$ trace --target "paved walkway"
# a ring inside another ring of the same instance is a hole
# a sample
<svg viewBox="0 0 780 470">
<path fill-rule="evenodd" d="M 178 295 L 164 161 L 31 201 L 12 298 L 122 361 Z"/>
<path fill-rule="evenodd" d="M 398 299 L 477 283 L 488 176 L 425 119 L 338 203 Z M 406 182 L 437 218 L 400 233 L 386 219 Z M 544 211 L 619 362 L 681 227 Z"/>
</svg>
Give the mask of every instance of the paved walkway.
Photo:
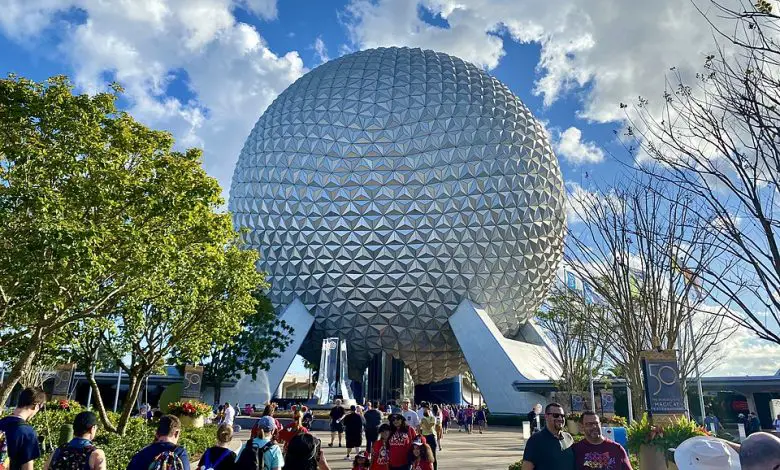
<svg viewBox="0 0 780 470">
<path fill-rule="evenodd" d="M 509 465 L 521 459 L 523 447 L 523 442 L 520 428 L 491 426 L 488 431 L 481 435 L 477 433 L 469 435 L 463 432 L 451 432 L 444 436 L 443 443 L 443 451 L 438 454 L 439 460 L 439 470 L 464 470 L 479 469 L 506 470 Z M 337 441 L 333 448 L 326 447 L 331 437 L 327 432 L 316 431 L 313 433 L 323 441 L 323 448 L 330 467 L 334 470 L 350 470 L 352 463 L 343 459 L 346 453 L 346 449 L 337 447 Z M 234 444 L 238 444 L 238 439 L 246 440 L 250 434 L 245 430 L 238 434 Z"/>
</svg>

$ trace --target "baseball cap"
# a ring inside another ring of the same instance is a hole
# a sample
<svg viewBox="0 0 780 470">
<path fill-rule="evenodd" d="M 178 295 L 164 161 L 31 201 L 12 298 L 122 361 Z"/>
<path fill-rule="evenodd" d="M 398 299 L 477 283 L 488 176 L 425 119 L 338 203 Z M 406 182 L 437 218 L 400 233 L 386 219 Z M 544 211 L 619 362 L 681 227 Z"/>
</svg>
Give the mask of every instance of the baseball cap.
<svg viewBox="0 0 780 470">
<path fill-rule="evenodd" d="M 369 457 L 367 452 L 365 451 L 361 451 L 356 454 L 357 459 L 358 458 L 361 458 L 368 459 Z"/>
<path fill-rule="evenodd" d="M 412 443 L 413 446 L 421 446 L 423 445 L 423 441 L 422 440 L 418 435 Z"/>
<path fill-rule="evenodd" d="M 269 416 L 262 416 L 258 421 L 258 427 L 265 432 L 273 432 L 276 428 L 275 422 L 273 418 Z"/>
</svg>

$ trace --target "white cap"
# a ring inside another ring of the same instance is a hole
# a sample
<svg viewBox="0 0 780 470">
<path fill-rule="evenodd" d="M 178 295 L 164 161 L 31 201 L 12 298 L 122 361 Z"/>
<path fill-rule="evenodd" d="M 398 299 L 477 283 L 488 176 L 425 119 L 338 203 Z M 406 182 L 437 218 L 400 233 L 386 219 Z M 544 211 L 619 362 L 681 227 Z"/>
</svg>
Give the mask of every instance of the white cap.
<svg viewBox="0 0 780 470">
<path fill-rule="evenodd" d="M 686 440 L 675 449 L 674 458 L 676 464 L 679 470 L 741 470 L 739 457 L 735 450 L 718 440 L 713 438 L 702 436 L 697 436 Z"/>
</svg>

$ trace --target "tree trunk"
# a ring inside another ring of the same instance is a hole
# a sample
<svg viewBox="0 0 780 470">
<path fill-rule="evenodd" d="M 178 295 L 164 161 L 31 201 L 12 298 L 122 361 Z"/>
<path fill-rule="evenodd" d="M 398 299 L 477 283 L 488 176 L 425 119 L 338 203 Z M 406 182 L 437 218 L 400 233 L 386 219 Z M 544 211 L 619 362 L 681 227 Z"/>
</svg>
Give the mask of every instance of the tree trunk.
<svg viewBox="0 0 780 470">
<path fill-rule="evenodd" d="M 115 425 L 109 421 L 102 396 L 95 378 L 91 367 L 88 367 L 85 373 L 93 395 L 94 404 L 97 410 L 102 423 L 106 430 L 116 433 L 117 429 Z"/>
<path fill-rule="evenodd" d="M 218 404 L 221 403 L 221 384 L 218 383 L 214 385 L 214 402 Z"/>
<path fill-rule="evenodd" d="M 15 386 L 24 372 L 31 367 L 37 356 L 37 352 L 41 341 L 42 332 L 39 328 L 34 335 L 30 338 L 30 342 L 18 361 L 14 365 L 10 373 L 0 387 L 0 408 L 3 408 Z"/>
<path fill-rule="evenodd" d="M 143 382 L 138 378 L 142 375 L 136 370 L 131 368 L 129 376 L 129 388 L 121 414 L 116 428 L 119 435 L 124 435 L 131 415 L 133 410 Z"/>
</svg>

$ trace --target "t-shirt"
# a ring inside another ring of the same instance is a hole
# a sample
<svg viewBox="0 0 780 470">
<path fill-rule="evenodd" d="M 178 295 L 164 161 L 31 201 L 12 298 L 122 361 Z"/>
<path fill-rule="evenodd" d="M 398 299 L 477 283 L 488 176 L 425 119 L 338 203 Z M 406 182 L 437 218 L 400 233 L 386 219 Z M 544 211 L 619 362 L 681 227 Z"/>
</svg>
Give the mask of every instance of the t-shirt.
<svg viewBox="0 0 780 470">
<path fill-rule="evenodd" d="M 341 419 L 345 414 L 346 411 L 345 411 L 344 407 L 340 406 L 335 406 L 331 409 L 330 413 L 330 417 L 332 421 L 337 421 Z"/>
<path fill-rule="evenodd" d="M 198 469 L 201 469 L 206 463 L 205 459 L 208 455 L 209 464 L 214 465 L 219 461 L 219 464 L 214 467 L 208 467 L 217 470 L 233 470 L 237 455 L 232 450 L 222 447 L 214 446 L 205 451 L 198 464 Z"/>
<path fill-rule="evenodd" d="M 534 434 L 527 441 L 524 452 L 523 460 L 533 463 L 535 470 L 556 470 L 573 468 L 574 464 L 574 453 L 571 448 L 574 442 L 572 436 L 565 432 L 561 432 L 563 439 L 558 439 L 545 427 L 541 431 Z"/>
<path fill-rule="evenodd" d="M 436 418 L 430 415 L 422 418 L 420 424 L 421 434 L 425 435 L 429 435 L 434 434 L 434 428 L 436 424 Z"/>
<path fill-rule="evenodd" d="M 387 470 L 388 466 L 389 458 L 387 447 L 384 441 L 379 440 L 379 441 L 374 442 L 372 450 L 371 459 L 371 470 Z"/>
<path fill-rule="evenodd" d="M 267 450 L 265 452 L 263 456 L 264 466 L 264 470 L 270 470 L 276 468 L 282 468 L 284 465 L 284 460 L 281 449 L 278 445 L 273 445 Z M 269 441 L 265 439 L 255 438 L 251 441 L 256 445 L 261 448 L 266 445 Z M 240 450 L 236 459 L 237 462 L 240 458 L 241 453 L 245 450 L 247 444 L 244 444 Z"/>
<path fill-rule="evenodd" d="M 601 444 L 595 445 L 584 439 L 572 446 L 575 456 L 576 470 L 584 469 L 587 470 L 593 469 L 606 470 L 631 470 L 632 468 L 627 454 L 621 445 L 611 440 L 606 439 Z"/>
<path fill-rule="evenodd" d="M 407 424 L 412 427 L 416 428 L 419 426 L 420 422 L 418 414 L 410 409 L 405 411 L 401 411 L 401 415 L 405 417 Z"/>
<path fill-rule="evenodd" d="M 396 432 L 391 435 L 388 440 L 390 451 L 389 461 L 391 467 L 395 467 L 399 466 L 408 465 L 409 455 L 412 444 L 417 434 L 413 428 L 414 427 L 408 427 L 407 433 Z"/>
<path fill-rule="evenodd" d="M 372 431 L 376 432 L 378 428 L 381 424 L 382 418 L 382 413 L 376 409 L 367 410 L 364 414 L 365 423 L 366 431 L 368 432 Z"/>
<path fill-rule="evenodd" d="M 236 414 L 235 409 L 231 406 L 229 406 L 225 411 L 224 419 L 223 424 L 225 424 L 231 426 L 233 425 L 234 419 Z"/>
<path fill-rule="evenodd" d="M 183 463 L 183 470 L 190 470 L 189 457 L 185 448 L 176 445 L 169 442 L 154 442 L 134 455 L 127 467 L 127 470 L 145 469 L 149 467 L 156 457 L 160 454 L 166 451 L 176 451 L 176 454 L 180 456 Z"/>
<path fill-rule="evenodd" d="M 434 470 L 433 463 L 431 463 L 433 462 L 420 460 L 412 463 L 411 470 Z"/>
<path fill-rule="evenodd" d="M 308 433 L 308 429 L 302 426 L 294 429 L 291 425 L 281 429 L 278 434 L 279 440 L 285 443 L 285 447 L 289 443 L 292 438 L 299 434 Z"/>
<path fill-rule="evenodd" d="M 20 469 L 21 465 L 39 458 L 41 455 L 37 434 L 34 429 L 21 418 L 14 416 L 8 416 L 0 420 L 0 431 L 5 433 L 8 452 L 8 458 L 10 458 L 10 470 Z"/>
</svg>

